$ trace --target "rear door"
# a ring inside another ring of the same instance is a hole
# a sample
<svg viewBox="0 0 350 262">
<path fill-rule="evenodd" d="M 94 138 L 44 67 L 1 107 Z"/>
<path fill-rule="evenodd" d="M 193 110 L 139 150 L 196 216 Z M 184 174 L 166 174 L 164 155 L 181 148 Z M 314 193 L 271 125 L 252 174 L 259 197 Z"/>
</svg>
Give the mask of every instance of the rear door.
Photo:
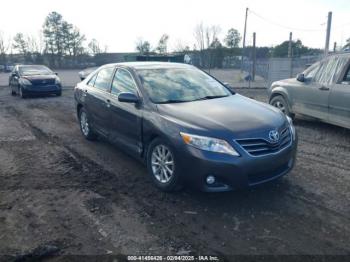
<svg viewBox="0 0 350 262">
<path fill-rule="evenodd" d="M 124 68 L 118 68 L 115 73 L 112 83 L 110 99 L 109 122 L 110 120 L 110 138 L 114 143 L 122 144 L 125 148 L 133 153 L 141 153 L 142 149 L 141 137 L 142 123 L 142 105 L 138 104 L 119 102 L 118 99 L 118 95 L 123 92 L 128 92 L 140 96 L 136 82 L 130 71 Z"/>
<path fill-rule="evenodd" d="M 97 131 L 101 134 L 107 137 L 108 136 L 109 112 L 109 93 L 112 79 L 115 68 L 113 65 L 109 67 L 105 67 L 98 71 L 91 79 L 88 83 L 86 90 L 82 90 L 85 92 L 85 104 L 94 128 Z"/>
<path fill-rule="evenodd" d="M 350 128 L 350 57 L 344 57 L 339 60 L 339 70 L 338 68 L 339 76 L 338 81 L 333 85 L 331 90 L 329 108 L 330 116 L 330 120 L 329 122 L 349 128 Z"/>
</svg>

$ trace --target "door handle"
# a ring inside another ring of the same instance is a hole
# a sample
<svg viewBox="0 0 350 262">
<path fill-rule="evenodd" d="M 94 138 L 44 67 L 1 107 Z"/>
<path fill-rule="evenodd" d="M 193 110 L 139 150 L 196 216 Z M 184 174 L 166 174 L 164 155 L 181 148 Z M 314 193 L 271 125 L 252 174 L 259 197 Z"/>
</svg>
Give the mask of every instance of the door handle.
<svg viewBox="0 0 350 262">
<path fill-rule="evenodd" d="M 318 89 L 322 91 L 326 91 L 331 90 L 329 88 L 325 86 L 322 86 Z"/>
</svg>

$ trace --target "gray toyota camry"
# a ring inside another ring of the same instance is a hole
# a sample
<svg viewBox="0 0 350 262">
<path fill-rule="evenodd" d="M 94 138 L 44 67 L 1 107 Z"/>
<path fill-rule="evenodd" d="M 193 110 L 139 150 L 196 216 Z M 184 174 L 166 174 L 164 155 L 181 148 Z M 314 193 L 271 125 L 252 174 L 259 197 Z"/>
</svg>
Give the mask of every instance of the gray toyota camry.
<svg viewBox="0 0 350 262">
<path fill-rule="evenodd" d="M 294 166 L 297 144 L 297 136 L 291 119 L 275 108 L 267 104 L 261 103 L 235 93 L 215 78 L 192 66 L 174 63 L 136 62 L 132 63 L 109 64 L 99 68 L 75 87 L 76 108 L 82 134 L 87 140 L 93 140 L 100 136 L 119 146 L 130 154 L 137 157 L 146 163 L 149 175 L 156 186 L 165 191 L 176 190 L 189 183 L 204 191 L 217 192 L 253 186 L 274 180 L 288 173 Z"/>
</svg>

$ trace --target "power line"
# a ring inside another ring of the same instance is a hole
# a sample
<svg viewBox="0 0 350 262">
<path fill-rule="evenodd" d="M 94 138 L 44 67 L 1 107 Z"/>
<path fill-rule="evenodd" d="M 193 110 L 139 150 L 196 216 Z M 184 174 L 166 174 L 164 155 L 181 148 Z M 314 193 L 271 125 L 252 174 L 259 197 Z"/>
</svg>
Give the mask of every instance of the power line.
<svg viewBox="0 0 350 262">
<path fill-rule="evenodd" d="M 297 28 L 284 25 L 276 22 L 264 17 L 259 14 L 255 12 L 250 9 L 249 8 L 249 13 L 250 13 L 263 20 L 266 22 L 267 22 L 276 26 L 290 30 L 297 31 L 314 32 L 324 31 L 324 29 L 313 29 Z"/>
</svg>

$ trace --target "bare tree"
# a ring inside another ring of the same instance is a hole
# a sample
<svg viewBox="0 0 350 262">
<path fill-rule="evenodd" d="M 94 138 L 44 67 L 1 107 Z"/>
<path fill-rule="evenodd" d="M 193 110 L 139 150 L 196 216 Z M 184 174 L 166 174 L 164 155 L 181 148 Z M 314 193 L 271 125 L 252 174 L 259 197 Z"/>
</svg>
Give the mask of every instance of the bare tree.
<svg viewBox="0 0 350 262">
<path fill-rule="evenodd" d="M 28 50 L 29 53 L 41 53 L 40 46 L 40 44 L 37 39 L 34 35 L 30 35 L 26 36 L 26 38 Z"/>
<path fill-rule="evenodd" d="M 28 44 L 26 40 L 25 41 L 25 36 L 21 33 L 17 33 L 13 39 L 13 49 L 17 50 L 20 54 L 26 55 L 28 52 Z"/>
<path fill-rule="evenodd" d="M 196 47 L 200 50 L 198 51 L 203 51 L 205 48 L 205 29 L 202 21 L 200 24 L 196 25 L 195 29 L 194 30 L 194 35 L 196 43 Z"/>
<path fill-rule="evenodd" d="M 160 39 L 158 43 L 158 45 L 156 49 L 156 51 L 157 51 L 161 54 L 166 54 L 167 52 L 167 46 L 169 38 L 169 35 L 165 34 L 163 34 Z"/>
<path fill-rule="evenodd" d="M 6 55 L 8 50 L 10 46 L 10 41 L 7 41 L 7 44 L 5 38 L 2 32 L 0 32 L 0 63 L 6 63 Z"/>
<path fill-rule="evenodd" d="M 184 43 L 179 39 L 178 38 L 173 48 L 174 52 L 176 52 L 181 53 L 186 52 L 190 50 L 190 47 Z"/>
<path fill-rule="evenodd" d="M 204 67 L 204 66 L 208 66 L 210 70 L 212 55 L 211 49 L 213 49 L 213 47 L 212 43 L 218 39 L 218 36 L 221 31 L 220 27 L 216 25 L 209 26 L 205 26 L 202 21 L 201 23 L 196 26 L 194 30 L 194 35 L 196 43 L 196 45 L 199 49 L 200 59 L 200 65 Z"/>
<path fill-rule="evenodd" d="M 221 28 L 217 25 L 213 25 L 205 28 L 206 46 L 206 48 L 210 48 L 213 42 L 218 38 L 218 34 L 221 32 Z"/>
<path fill-rule="evenodd" d="M 92 39 L 89 43 L 88 45 L 90 52 L 94 55 L 102 53 L 103 51 L 100 46 L 100 44 L 96 39 Z"/>
<path fill-rule="evenodd" d="M 148 41 L 144 41 L 142 38 L 138 38 L 137 42 L 136 43 L 136 50 L 141 54 L 148 54 L 150 51 L 151 47 L 149 42 Z"/>
</svg>

